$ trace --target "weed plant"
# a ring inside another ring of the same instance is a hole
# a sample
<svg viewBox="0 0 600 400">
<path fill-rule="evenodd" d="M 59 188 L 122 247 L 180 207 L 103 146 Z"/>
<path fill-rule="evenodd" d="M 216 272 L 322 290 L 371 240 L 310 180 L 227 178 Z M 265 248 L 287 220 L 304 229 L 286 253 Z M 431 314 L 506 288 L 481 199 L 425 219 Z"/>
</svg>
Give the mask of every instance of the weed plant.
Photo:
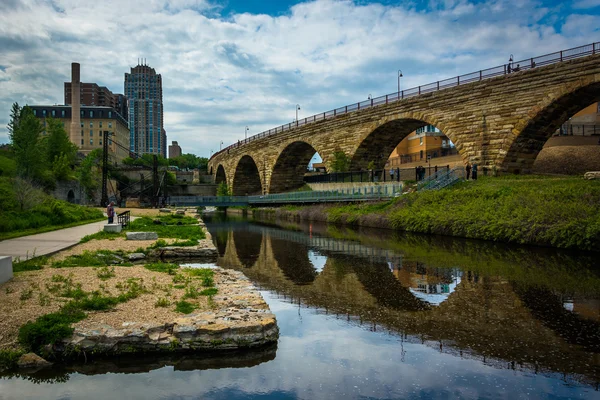
<svg viewBox="0 0 600 400">
<path fill-rule="evenodd" d="M 193 312 L 196 308 L 196 306 L 195 305 L 184 300 L 182 300 L 178 302 L 177 301 L 175 310 L 178 312 L 185 314 L 189 314 Z"/>
<path fill-rule="evenodd" d="M 41 270 L 44 265 L 48 263 L 48 257 L 44 256 L 38 256 L 40 257 L 35 257 L 24 261 L 20 261 L 18 257 L 13 264 L 13 272 L 21 272 L 26 271 Z"/>
<path fill-rule="evenodd" d="M 115 272 L 115 268 L 113 267 L 109 269 L 106 265 L 105 267 L 100 268 L 97 273 L 97 277 L 102 280 L 104 281 L 116 276 Z"/>
<path fill-rule="evenodd" d="M 168 299 L 164 298 L 160 298 L 156 301 L 155 306 L 157 308 L 164 308 L 169 307 L 171 303 L 170 302 Z"/>
<path fill-rule="evenodd" d="M 151 271 L 157 272 L 161 272 L 166 273 L 170 275 L 176 275 L 178 268 L 179 270 L 179 265 L 172 263 L 165 263 L 160 262 L 156 263 L 152 263 L 144 265 L 144 269 L 145 268 Z"/>
<path fill-rule="evenodd" d="M 213 287 L 202 290 L 200 293 L 200 295 L 204 296 L 208 296 L 210 297 L 215 295 L 218 293 L 218 289 Z"/>
<path fill-rule="evenodd" d="M 92 240 L 99 240 L 103 239 L 114 240 L 119 237 L 125 237 L 125 233 L 107 232 L 103 231 L 99 231 L 99 232 L 92 234 L 84 236 L 80 241 L 80 243 L 84 243 L 88 242 Z"/>
<path fill-rule="evenodd" d="M 214 272 L 212 269 L 204 268 L 186 268 L 185 271 L 192 277 L 201 279 L 202 286 L 206 287 L 210 287 L 214 286 Z"/>
<path fill-rule="evenodd" d="M 54 268 L 83 267 L 101 267 L 116 264 L 127 265 L 131 263 L 125 263 L 123 259 L 124 253 L 121 251 L 114 252 L 107 250 L 100 250 L 96 251 L 85 251 L 81 254 L 77 255 L 72 255 L 63 260 L 52 263 L 51 267 Z"/>
</svg>

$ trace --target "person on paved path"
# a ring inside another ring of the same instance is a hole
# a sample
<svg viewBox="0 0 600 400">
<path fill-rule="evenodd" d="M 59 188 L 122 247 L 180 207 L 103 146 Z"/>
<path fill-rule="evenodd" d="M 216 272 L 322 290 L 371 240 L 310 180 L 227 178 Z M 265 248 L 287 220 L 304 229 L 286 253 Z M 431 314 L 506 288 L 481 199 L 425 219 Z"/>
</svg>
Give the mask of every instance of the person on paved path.
<svg viewBox="0 0 600 400">
<path fill-rule="evenodd" d="M 108 218 L 108 223 L 111 224 L 113 223 L 114 219 L 115 210 L 114 209 L 114 203 L 112 200 L 107 207 L 107 210 L 106 210 Z"/>
<path fill-rule="evenodd" d="M 477 180 L 477 176 L 478 168 L 476 163 L 475 162 L 472 166 L 472 178 L 473 180 Z"/>
<path fill-rule="evenodd" d="M 471 167 L 470 163 L 467 163 L 466 168 L 465 166 L 466 172 L 466 180 L 469 180 L 470 179 L 471 171 Z"/>
</svg>

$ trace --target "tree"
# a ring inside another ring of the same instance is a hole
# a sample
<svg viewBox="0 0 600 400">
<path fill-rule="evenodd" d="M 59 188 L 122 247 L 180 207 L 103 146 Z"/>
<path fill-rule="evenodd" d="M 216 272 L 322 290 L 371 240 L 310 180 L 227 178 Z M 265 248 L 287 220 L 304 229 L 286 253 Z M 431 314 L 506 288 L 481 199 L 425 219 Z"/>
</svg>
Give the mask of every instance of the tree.
<svg viewBox="0 0 600 400">
<path fill-rule="evenodd" d="M 168 161 L 170 166 L 176 166 L 181 169 L 193 169 L 206 170 L 208 163 L 208 159 L 204 157 L 199 157 L 191 153 L 187 153 L 177 157 L 171 158 Z"/>
<path fill-rule="evenodd" d="M 98 167 L 101 165 L 102 155 L 102 149 L 95 149 L 87 155 L 81 164 L 77 172 L 77 177 L 84 190 L 87 199 L 92 202 L 95 200 L 95 196 L 100 186 L 101 174 Z"/>
<path fill-rule="evenodd" d="M 54 163 L 59 162 L 71 166 L 75 160 L 77 152 L 77 147 L 71 142 L 69 137 L 60 120 L 49 118 L 46 120 L 47 126 L 46 130 L 48 134 L 45 140 L 45 146 L 46 158 L 52 166 L 53 171 L 55 168 Z"/>
<path fill-rule="evenodd" d="M 9 134 L 9 136 L 13 134 L 13 133 L 18 127 L 22 109 L 21 108 L 18 104 L 17 102 L 13 103 L 11 110 L 10 119 L 10 120 L 7 127 Z"/>
<path fill-rule="evenodd" d="M 41 123 L 30 108 L 26 106 L 21 110 L 21 112 L 16 125 L 13 120 L 12 131 L 8 134 L 16 157 L 17 165 L 17 174 L 25 178 L 39 181 L 43 179 L 43 174 L 46 169 L 45 159 L 42 146 L 40 146 L 40 135 L 43 129 Z"/>
<path fill-rule="evenodd" d="M 13 182 L 13 186 L 15 198 L 19 206 L 20 211 L 24 211 L 33 207 L 41 203 L 43 198 L 43 192 L 38 188 L 35 185 L 31 180 L 17 177 Z"/>
<path fill-rule="evenodd" d="M 350 164 L 350 160 L 344 151 L 337 149 L 333 154 L 333 159 L 331 162 L 331 170 L 334 172 L 341 172 L 348 171 Z"/>
</svg>

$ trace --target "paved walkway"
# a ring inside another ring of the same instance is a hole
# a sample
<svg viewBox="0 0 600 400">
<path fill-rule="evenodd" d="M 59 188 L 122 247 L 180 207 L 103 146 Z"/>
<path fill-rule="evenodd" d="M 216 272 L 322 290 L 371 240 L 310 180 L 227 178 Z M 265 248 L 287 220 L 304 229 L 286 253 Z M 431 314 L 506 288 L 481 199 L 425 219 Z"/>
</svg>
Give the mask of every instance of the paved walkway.
<svg viewBox="0 0 600 400">
<path fill-rule="evenodd" d="M 102 221 L 53 231 L 49 232 L 0 241 L 0 256 L 12 256 L 13 260 L 18 257 L 22 260 L 30 258 L 34 255 L 39 256 L 51 254 L 75 245 L 85 236 L 102 230 L 107 221 Z"/>
</svg>

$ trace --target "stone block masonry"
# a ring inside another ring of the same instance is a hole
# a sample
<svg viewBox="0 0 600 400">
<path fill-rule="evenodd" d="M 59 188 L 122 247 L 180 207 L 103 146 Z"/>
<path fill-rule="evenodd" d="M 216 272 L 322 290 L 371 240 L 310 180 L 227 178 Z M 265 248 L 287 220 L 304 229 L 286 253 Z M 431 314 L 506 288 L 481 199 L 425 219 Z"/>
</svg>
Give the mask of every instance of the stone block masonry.
<svg viewBox="0 0 600 400">
<path fill-rule="evenodd" d="M 208 167 L 217 183 L 226 182 L 235 195 L 286 192 L 302 186 L 307 165 L 316 151 L 328 167 L 335 151 L 342 150 L 351 160 L 350 170 L 366 170 L 369 163 L 374 162 L 376 169 L 381 169 L 397 144 L 415 129 L 428 124 L 436 126 L 455 144 L 464 163 L 469 162 L 504 172 L 525 173 L 532 170 L 534 160 L 546 141 L 564 121 L 577 112 L 600 99 L 600 55 L 596 54 L 560 63 L 535 68 L 454 87 L 310 123 L 230 148 L 211 157 Z"/>
<path fill-rule="evenodd" d="M 157 240 L 159 235 L 155 232 L 126 232 L 126 239 L 129 240 Z"/>
<path fill-rule="evenodd" d="M 0 284 L 4 283 L 13 278 L 12 256 L 0 256 Z"/>
</svg>

